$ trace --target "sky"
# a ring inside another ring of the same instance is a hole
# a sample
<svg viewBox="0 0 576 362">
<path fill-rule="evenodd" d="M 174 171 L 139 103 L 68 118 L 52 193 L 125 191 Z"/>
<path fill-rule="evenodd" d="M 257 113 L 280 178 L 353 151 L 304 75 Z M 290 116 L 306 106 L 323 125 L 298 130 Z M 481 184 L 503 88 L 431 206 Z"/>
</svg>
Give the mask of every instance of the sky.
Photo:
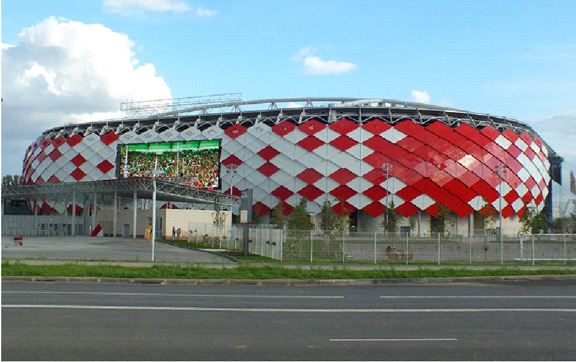
<svg viewBox="0 0 576 362">
<path fill-rule="evenodd" d="M 21 174 L 25 150 L 46 129 L 70 123 L 96 121 L 121 117 L 120 102 L 189 97 L 228 93 L 242 93 L 242 100 L 307 97 L 347 97 L 382 98 L 420 102 L 517 119 L 532 126 L 548 144 L 576 168 L 576 1 L 570 0 L 397 0 L 302 0 L 280 1 L 258 0 L 3 0 L 1 4 L 1 85 L 2 89 L 1 138 L 1 175 Z"/>
</svg>

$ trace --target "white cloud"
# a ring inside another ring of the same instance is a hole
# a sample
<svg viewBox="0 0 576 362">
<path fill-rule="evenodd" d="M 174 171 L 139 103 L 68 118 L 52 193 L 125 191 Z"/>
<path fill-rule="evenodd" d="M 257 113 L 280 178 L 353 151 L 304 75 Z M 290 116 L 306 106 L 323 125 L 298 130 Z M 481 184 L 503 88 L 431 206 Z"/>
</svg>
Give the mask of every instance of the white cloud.
<svg viewBox="0 0 576 362">
<path fill-rule="evenodd" d="M 429 104 L 430 102 L 430 96 L 427 91 L 412 90 L 411 95 L 411 97 L 412 101 L 420 103 L 424 103 Z"/>
<path fill-rule="evenodd" d="M 146 11 L 159 12 L 169 12 L 180 13 L 192 10 L 186 2 L 178 0 L 104 0 L 103 6 L 105 11 L 112 13 L 116 13 L 124 15 L 129 15 Z"/>
<path fill-rule="evenodd" d="M 49 18 L 19 33 L 16 44 L 2 47 L 2 88 L 3 92 L 2 119 L 2 173 L 20 173 L 24 151 L 44 130 L 71 122 L 107 119 L 118 116 L 121 101 L 171 98 L 171 92 L 163 78 L 156 75 L 155 67 L 151 64 L 140 65 L 132 50 L 134 44 L 126 34 L 117 33 L 99 24 L 89 24 L 57 18 Z"/>
<path fill-rule="evenodd" d="M 212 17 L 217 15 L 219 13 L 215 10 L 205 9 L 200 7 L 195 9 L 195 15 L 201 17 Z"/>
<path fill-rule="evenodd" d="M 576 171 L 576 140 L 576 109 L 553 116 L 547 117 L 541 117 L 528 122 L 541 137 L 546 142 L 570 165 L 571 169 Z"/>
<path fill-rule="evenodd" d="M 292 58 L 295 61 L 302 61 L 305 57 L 310 56 L 314 53 L 313 52 L 312 47 L 308 46 L 299 50 Z"/>
<path fill-rule="evenodd" d="M 304 60 L 304 64 L 305 68 L 304 70 L 306 74 L 320 75 L 327 74 L 339 74 L 346 73 L 358 67 L 352 63 L 335 61 L 331 60 L 325 61 L 317 57 L 311 56 L 307 56 Z"/>
<path fill-rule="evenodd" d="M 304 73 L 312 75 L 341 74 L 349 72 L 355 69 L 357 65 L 353 63 L 330 60 L 323 60 L 319 57 L 313 55 L 315 51 L 309 46 L 301 49 L 292 57 L 293 60 L 299 62 L 303 62 L 304 66 Z"/>
</svg>

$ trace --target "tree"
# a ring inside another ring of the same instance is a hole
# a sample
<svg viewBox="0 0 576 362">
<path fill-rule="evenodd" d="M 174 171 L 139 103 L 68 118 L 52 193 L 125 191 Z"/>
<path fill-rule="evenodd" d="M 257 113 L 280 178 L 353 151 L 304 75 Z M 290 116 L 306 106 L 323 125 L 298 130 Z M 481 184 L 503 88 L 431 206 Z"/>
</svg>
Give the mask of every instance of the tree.
<svg viewBox="0 0 576 362">
<path fill-rule="evenodd" d="M 220 198 L 221 197 L 217 197 L 214 202 L 214 211 L 212 214 L 213 218 L 213 222 L 217 229 L 219 234 L 221 234 L 223 228 L 226 221 L 227 216 L 225 212 L 223 211 L 222 202 Z M 218 235 L 219 238 L 222 235 Z"/>
<path fill-rule="evenodd" d="M 397 229 L 397 221 L 399 213 L 396 211 L 394 202 L 392 200 L 387 206 L 385 212 L 384 218 L 382 222 L 381 221 L 381 226 L 383 227 L 385 232 L 390 232 L 395 233 Z"/>
<path fill-rule="evenodd" d="M 314 226 L 311 219 L 307 209 L 307 202 L 306 198 L 302 197 L 298 205 L 294 207 L 294 208 L 287 221 L 288 229 L 293 230 L 312 230 Z"/>
<path fill-rule="evenodd" d="M 284 202 L 279 202 L 273 209 L 271 213 L 271 223 L 276 224 L 277 228 L 280 229 L 284 229 L 286 225 L 286 217 L 284 213 L 285 209 Z"/>
<path fill-rule="evenodd" d="M 496 216 L 498 212 L 497 211 L 495 207 L 485 198 L 483 198 L 484 204 L 482 208 L 478 211 L 479 213 L 483 218 L 484 227 L 485 229 L 492 225 L 492 224 L 496 222 Z"/>
<path fill-rule="evenodd" d="M 532 234 L 538 233 L 547 229 L 547 219 L 546 215 L 542 212 L 538 212 L 535 207 L 527 206 L 520 220 L 521 224 L 522 224 L 521 233 L 525 233 Z"/>
<path fill-rule="evenodd" d="M 432 216 L 431 218 L 430 225 L 431 232 L 442 233 L 442 235 L 445 231 L 445 222 L 446 216 L 449 212 L 449 210 L 447 206 L 443 204 L 438 203 L 437 206 L 437 215 L 436 217 Z"/>
<path fill-rule="evenodd" d="M 320 217 L 320 227 L 323 231 L 328 232 L 339 230 L 348 230 L 350 222 L 349 212 L 346 208 L 342 208 L 342 214 L 337 213 L 334 209 L 333 205 L 326 199 L 323 204 L 319 215 Z"/>
</svg>

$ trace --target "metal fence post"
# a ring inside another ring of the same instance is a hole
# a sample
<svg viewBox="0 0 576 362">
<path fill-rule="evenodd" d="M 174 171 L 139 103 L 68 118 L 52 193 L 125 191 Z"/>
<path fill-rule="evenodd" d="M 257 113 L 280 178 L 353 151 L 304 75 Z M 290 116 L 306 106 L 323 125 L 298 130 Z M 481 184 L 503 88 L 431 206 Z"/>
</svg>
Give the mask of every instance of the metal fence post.
<svg viewBox="0 0 576 362">
<path fill-rule="evenodd" d="M 377 232 L 375 232 L 374 235 L 374 264 L 378 263 L 377 262 Z"/>
<path fill-rule="evenodd" d="M 564 261 L 564 265 L 568 264 L 567 263 L 567 256 L 566 239 L 566 234 L 563 234 L 563 247 Z"/>
<path fill-rule="evenodd" d="M 469 232 L 469 265 L 472 265 L 472 232 Z"/>
<path fill-rule="evenodd" d="M 282 229 L 280 232 L 280 236 L 279 240 L 280 246 L 280 260 L 282 263 L 283 259 L 283 246 L 285 238 L 285 230 Z"/>
<path fill-rule="evenodd" d="M 406 265 L 410 264 L 409 263 L 409 233 L 406 233 L 406 254 L 405 252 L 406 258 Z"/>
<path fill-rule="evenodd" d="M 532 265 L 536 265 L 534 264 L 535 262 L 535 247 L 534 240 L 534 236 L 532 233 Z"/>
<path fill-rule="evenodd" d="M 440 232 L 438 232 L 437 235 L 438 244 L 437 245 L 437 253 L 438 265 L 441 265 L 441 253 Z"/>
<path fill-rule="evenodd" d="M 313 231 L 310 231 L 310 261 L 312 264 L 313 260 Z"/>
<path fill-rule="evenodd" d="M 344 234 L 344 230 L 342 230 L 342 262 L 345 263 L 345 243 Z"/>
</svg>

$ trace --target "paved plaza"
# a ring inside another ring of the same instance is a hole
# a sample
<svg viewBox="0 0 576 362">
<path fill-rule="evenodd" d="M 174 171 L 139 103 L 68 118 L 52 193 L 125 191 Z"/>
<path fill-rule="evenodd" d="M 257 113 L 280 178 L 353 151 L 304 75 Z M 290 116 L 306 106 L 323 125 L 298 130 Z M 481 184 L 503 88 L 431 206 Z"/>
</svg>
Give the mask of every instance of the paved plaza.
<svg viewBox="0 0 576 362">
<path fill-rule="evenodd" d="M 2 236 L 2 258 L 21 259 L 87 261 L 108 261 L 148 262 L 152 261 L 152 245 L 150 240 L 127 238 L 74 236 L 50 237 L 25 237 L 22 241 L 22 245 L 17 245 L 13 242 L 12 237 Z M 233 261 L 214 253 L 184 248 L 163 243 L 156 242 L 154 248 L 155 261 L 167 263 L 233 263 Z"/>
</svg>

